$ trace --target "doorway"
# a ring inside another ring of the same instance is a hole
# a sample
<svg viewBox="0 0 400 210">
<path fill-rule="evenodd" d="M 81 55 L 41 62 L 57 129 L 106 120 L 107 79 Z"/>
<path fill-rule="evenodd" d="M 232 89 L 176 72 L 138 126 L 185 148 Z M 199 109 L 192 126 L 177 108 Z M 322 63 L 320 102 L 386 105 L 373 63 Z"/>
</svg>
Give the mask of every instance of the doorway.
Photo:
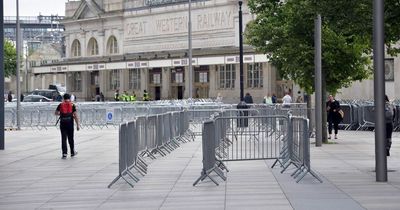
<svg viewBox="0 0 400 210">
<path fill-rule="evenodd" d="M 155 89 L 154 101 L 155 100 L 160 100 L 161 98 L 161 87 L 160 86 L 156 86 Z"/>
<path fill-rule="evenodd" d="M 177 89 L 177 98 L 179 99 L 183 99 L 184 87 L 185 86 L 178 86 Z"/>
</svg>

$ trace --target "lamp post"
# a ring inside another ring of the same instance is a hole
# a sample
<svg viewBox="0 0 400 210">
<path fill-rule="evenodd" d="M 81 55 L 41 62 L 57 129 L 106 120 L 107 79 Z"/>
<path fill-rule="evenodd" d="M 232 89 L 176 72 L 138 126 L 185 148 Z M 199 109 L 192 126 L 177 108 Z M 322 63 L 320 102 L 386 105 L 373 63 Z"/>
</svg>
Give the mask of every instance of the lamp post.
<svg viewBox="0 0 400 210">
<path fill-rule="evenodd" d="M 17 130 L 20 130 L 20 105 L 21 107 L 20 100 L 21 91 L 20 88 L 20 32 L 19 13 L 19 0 L 16 0 L 16 15 L 17 13 L 16 22 L 16 51 L 17 55 L 16 62 L 16 77 L 17 99 L 17 111 L 16 115 L 17 119 L 16 118 L 17 126 Z"/>
<path fill-rule="evenodd" d="M 189 57 L 188 61 L 189 63 L 188 67 L 189 75 L 189 89 L 188 87 L 189 94 L 189 98 L 194 98 L 192 97 L 193 93 L 193 79 L 192 60 L 192 31 L 191 12 L 191 0 L 189 0 L 188 7 L 188 28 L 188 45 L 189 51 L 188 55 Z"/>
<path fill-rule="evenodd" d="M 4 70 L 3 72 L 4 66 L 4 31 L 3 27 L 4 23 L 3 8 L 3 1 L 0 1 L 0 69 L 2 69 L 0 72 L 0 81 L 4 81 Z M 4 123 L 4 114 L 1 114 L 0 117 L 0 150 L 4 150 Z M 0 105 L 0 113 L 4 113 L 4 82 L 0 82 L 0 94 L 2 94 Z"/>
<path fill-rule="evenodd" d="M 376 181 L 381 182 L 387 182 L 387 160 L 385 148 L 386 135 L 385 134 L 386 125 L 385 120 L 385 104 L 384 100 L 385 90 L 384 65 L 384 0 L 373 0 L 373 52 L 374 74 L 374 98 L 376 118 L 375 129 L 375 161 L 376 177 Z"/>
<path fill-rule="evenodd" d="M 244 84 L 243 62 L 243 33 L 242 14 L 242 2 L 243 1 L 239 0 L 238 5 L 239 3 L 239 49 L 240 53 L 239 57 L 240 61 L 240 97 L 240 101 L 243 101 L 244 99 Z"/>
</svg>

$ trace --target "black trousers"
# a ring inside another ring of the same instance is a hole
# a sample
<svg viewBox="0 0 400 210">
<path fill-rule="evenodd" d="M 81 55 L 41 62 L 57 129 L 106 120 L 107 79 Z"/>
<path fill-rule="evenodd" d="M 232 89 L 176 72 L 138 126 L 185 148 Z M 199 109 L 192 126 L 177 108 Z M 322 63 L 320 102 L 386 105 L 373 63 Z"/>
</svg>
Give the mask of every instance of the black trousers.
<svg viewBox="0 0 400 210">
<path fill-rule="evenodd" d="M 392 137 L 393 127 L 393 123 L 386 123 L 386 149 L 389 150 L 390 150 L 392 142 L 392 139 L 391 141 Z"/>
<path fill-rule="evenodd" d="M 338 134 L 338 126 L 339 128 L 338 124 L 339 124 L 337 121 L 333 120 L 329 120 L 328 123 L 328 133 L 331 134 L 332 134 L 332 128 L 333 126 L 335 135 Z"/>
<path fill-rule="evenodd" d="M 72 124 L 68 123 L 69 124 L 61 124 L 60 126 L 61 134 L 61 138 L 62 154 L 64 154 L 66 155 L 68 151 L 67 150 L 67 140 L 68 138 L 68 143 L 70 147 L 71 155 L 73 155 L 75 150 L 74 149 L 74 126 L 72 122 Z"/>
</svg>

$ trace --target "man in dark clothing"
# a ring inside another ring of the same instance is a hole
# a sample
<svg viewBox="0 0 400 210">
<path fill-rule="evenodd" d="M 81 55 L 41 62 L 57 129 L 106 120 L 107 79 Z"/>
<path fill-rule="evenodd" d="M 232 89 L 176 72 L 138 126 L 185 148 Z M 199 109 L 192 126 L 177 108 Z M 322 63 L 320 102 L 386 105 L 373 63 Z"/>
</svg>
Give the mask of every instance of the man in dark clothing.
<svg viewBox="0 0 400 210">
<path fill-rule="evenodd" d="M 7 97 L 8 102 L 12 102 L 12 97 L 13 99 L 12 94 L 12 93 L 10 90 Z"/>
<path fill-rule="evenodd" d="M 248 104 L 253 104 L 253 100 L 251 95 L 249 94 L 251 93 L 246 93 L 245 97 L 244 98 L 244 102 L 246 102 Z"/>
<path fill-rule="evenodd" d="M 59 116 L 61 134 L 62 146 L 62 157 L 64 160 L 67 156 L 67 140 L 68 138 L 68 143 L 70 147 L 71 157 L 73 157 L 78 154 L 77 153 L 74 148 L 74 120 L 76 123 L 78 132 L 80 128 L 78 116 L 77 114 L 75 105 L 71 102 L 69 94 L 64 94 L 63 99 L 64 97 L 64 101 L 58 105 L 57 110 L 56 108 L 55 115 Z"/>
</svg>

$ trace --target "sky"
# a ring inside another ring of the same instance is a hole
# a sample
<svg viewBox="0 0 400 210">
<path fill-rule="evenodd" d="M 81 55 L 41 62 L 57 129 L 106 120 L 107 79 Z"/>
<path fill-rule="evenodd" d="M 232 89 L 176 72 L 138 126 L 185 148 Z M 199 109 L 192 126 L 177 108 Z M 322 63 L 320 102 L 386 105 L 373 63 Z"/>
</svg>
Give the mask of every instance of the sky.
<svg viewBox="0 0 400 210">
<path fill-rule="evenodd" d="M 65 3 L 69 0 L 19 0 L 19 15 L 22 16 L 38 16 L 40 12 L 43 16 L 51 15 L 57 15 L 64 16 L 65 12 Z M 16 0 L 4 0 L 4 15 L 7 16 L 16 16 Z"/>
</svg>

